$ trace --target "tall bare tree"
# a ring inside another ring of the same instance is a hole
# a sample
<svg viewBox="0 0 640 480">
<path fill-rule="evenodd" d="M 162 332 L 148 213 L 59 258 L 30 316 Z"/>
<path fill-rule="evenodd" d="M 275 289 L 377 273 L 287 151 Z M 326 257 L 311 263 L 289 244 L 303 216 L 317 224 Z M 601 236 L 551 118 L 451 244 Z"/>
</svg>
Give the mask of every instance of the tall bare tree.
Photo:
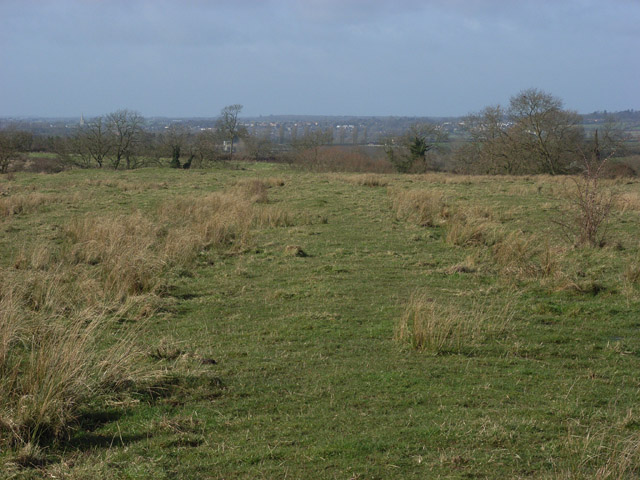
<svg viewBox="0 0 640 480">
<path fill-rule="evenodd" d="M 579 149 L 583 141 L 583 132 L 580 126 L 580 117 L 576 112 L 564 110 L 562 100 L 548 93 L 535 89 L 527 89 L 510 98 L 508 113 L 510 119 L 514 124 L 510 131 L 511 136 L 518 144 L 521 156 L 536 166 L 538 171 L 552 175 L 566 173 L 570 170 L 572 163 L 579 161 Z"/>
<path fill-rule="evenodd" d="M 127 169 L 135 168 L 139 166 L 139 162 L 136 156 L 136 148 L 141 140 L 143 133 L 144 118 L 136 112 L 133 112 L 125 109 L 117 111 L 107 115 L 106 120 L 107 127 L 112 138 L 113 143 L 113 147 L 110 154 L 112 168 L 118 169 L 124 160 Z"/>
<path fill-rule="evenodd" d="M 506 111 L 500 106 L 487 107 L 479 113 L 467 116 L 464 122 L 472 140 L 460 149 L 458 156 L 466 165 L 468 170 L 483 173 L 513 174 L 526 173 L 547 173 L 553 175 L 567 173 L 578 166 L 580 162 L 579 152 L 584 140 L 584 132 L 580 125 L 580 118 L 577 113 L 563 109 L 562 100 L 550 94 L 536 89 L 527 89 L 510 98 L 510 105 Z"/>
<path fill-rule="evenodd" d="M 465 127 L 471 137 L 471 141 L 463 146 L 459 154 L 460 159 L 467 165 L 467 169 L 476 173 L 495 174 L 516 174 L 521 173 L 526 169 L 517 151 L 517 145 L 509 132 L 509 125 L 506 113 L 501 105 L 487 107 L 477 114 L 468 115 L 464 120 Z"/>
<path fill-rule="evenodd" d="M 101 116 L 90 121 L 80 128 L 74 139 L 75 149 L 81 160 L 81 166 L 90 166 L 91 162 L 95 162 L 98 168 L 102 168 L 107 157 L 114 146 L 113 137 L 103 117 Z"/>
<path fill-rule="evenodd" d="M 237 137 L 242 136 L 245 132 L 245 130 L 239 123 L 238 117 L 243 108 L 243 106 L 239 104 L 235 104 L 224 107 L 221 111 L 220 117 L 217 123 L 218 130 L 220 131 L 225 139 L 230 142 L 230 150 L 229 159 L 232 160 L 234 142 Z"/>
</svg>

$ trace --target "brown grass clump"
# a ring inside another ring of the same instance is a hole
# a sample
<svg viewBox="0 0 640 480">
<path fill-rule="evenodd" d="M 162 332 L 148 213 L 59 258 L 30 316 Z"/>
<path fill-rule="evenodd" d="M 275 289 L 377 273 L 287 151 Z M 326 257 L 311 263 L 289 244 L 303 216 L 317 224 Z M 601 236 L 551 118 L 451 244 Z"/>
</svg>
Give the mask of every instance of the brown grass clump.
<svg viewBox="0 0 640 480">
<path fill-rule="evenodd" d="M 500 267 L 503 274 L 523 278 L 552 276 L 558 269 L 556 254 L 552 250 L 548 243 L 544 243 L 537 236 L 528 236 L 519 231 L 513 231 L 497 240 L 491 249 L 494 262 Z"/>
<path fill-rule="evenodd" d="M 235 194 L 247 200 L 251 203 L 266 203 L 268 199 L 267 190 L 270 186 L 263 181 L 258 179 L 243 179 L 236 182 L 231 192 L 232 195 Z"/>
<path fill-rule="evenodd" d="M 447 221 L 446 226 L 447 231 L 445 239 L 448 244 L 462 247 L 484 245 L 489 246 L 494 244 L 497 238 L 499 238 L 501 231 L 498 225 L 488 220 L 469 216 L 462 213 L 456 213 Z"/>
<path fill-rule="evenodd" d="M 102 217 L 85 217 L 73 219 L 66 227 L 66 232 L 70 245 L 67 255 L 69 263 L 80 263 L 97 266 L 101 271 L 104 288 L 118 297 L 123 298 L 128 295 L 134 295 L 153 291 L 159 283 L 159 274 L 164 268 L 166 259 L 159 255 L 160 246 L 162 239 L 156 226 L 139 212 L 133 214 L 110 218 Z"/>
<path fill-rule="evenodd" d="M 241 247 L 247 242 L 256 211 L 252 201 L 257 198 L 247 199 L 243 190 L 242 193 L 215 193 L 202 197 L 181 197 L 170 203 L 163 205 L 159 210 L 160 221 L 170 229 L 184 229 L 183 233 L 188 230 L 194 235 L 191 239 L 197 239 L 202 247 L 228 247 L 232 245 Z"/>
<path fill-rule="evenodd" d="M 343 175 L 339 177 L 341 180 L 357 185 L 371 187 L 378 187 L 387 186 L 388 182 L 382 175 L 376 174 L 361 174 L 359 175 Z"/>
<path fill-rule="evenodd" d="M 397 217 L 408 219 L 424 226 L 435 226 L 440 224 L 448 217 L 450 213 L 448 205 L 443 195 L 438 192 L 423 190 L 392 190 L 390 193 L 393 203 L 393 208 Z"/>
<path fill-rule="evenodd" d="M 615 199 L 615 206 L 623 213 L 627 211 L 631 211 L 635 212 L 640 211 L 640 193 L 634 192 L 629 192 L 618 195 Z"/>
<path fill-rule="evenodd" d="M 272 227 L 270 228 L 290 226 L 293 225 L 293 218 L 289 212 L 281 208 L 272 206 L 266 206 L 266 207 L 259 209 L 254 212 L 254 218 L 253 225 L 259 227 Z"/>
<path fill-rule="evenodd" d="M 625 419 L 620 422 L 597 430 L 592 429 L 580 434 L 570 431 L 563 446 L 571 452 L 569 464 L 560 466 L 553 478 L 560 479 L 592 479 L 597 480 L 614 479 L 618 480 L 636 478 L 640 475 L 640 433 L 625 431 Z"/>
<path fill-rule="evenodd" d="M 136 379 L 141 370 L 140 354 L 134 346 L 131 335 L 113 339 L 111 329 L 107 332 L 109 322 L 104 312 L 92 308 L 70 312 L 64 317 L 52 316 L 45 312 L 35 312 L 20 301 L 20 295 L 5 284 L 0 297 L 0 440 L 11 445 L 37 445 L 41 440 L 58 437 L 68 429 L 74 420 L 80 405 L 88 399 L 121 389 Z M 108 346 L 101 347 L 108 337 Z"/>
<path fill-rule="evenodd" d="M 233 249 L 246 245 L 251 229 L 258 226 L 278 226 L 290 223 L 290 216 L 280 208 L 256 204 L 264 199 L 265 183 L 249 182 L 225 192 L 199 197 L 181 197 L 160 207 L 155 215 L 146 215 L 140 212 L 114 217 L 91 215 L 74 218 L 65 225 L 60 245 L 39 242 L 19 252 L 12 268 L 0 270 L 0 443 L 33 451 L 44 441 L 59 437 L 71 428 L 81 405 L 145 379 L 143 353 L 136 348 L 133 339 L 137 329 L 128 329 L 129 334 L 118 335 L 117 320 L 124 318 L 140 319 L 153 314 L 153 305 L 148 301 L 163 283 L 169 268 L 190 266 L 201 251 L 209 247 Z M 25 462 L 32 462 L 38 455 L 24 454 Z"/>
<path fill-rule="evenodd" d="M 501 333 L 513 317 L 508 306 L 502 311 L 495 315 L 490 313 L 484 305 L 475 305 L 472 309 L 465 311 L 439 305 L 424 293 L 414 292 L 410 298 L 403 315 L 397 322 L 394 337 L 396 341 L 402 344 L 409 344 L 416 350 L 438 354 L 451 352 L 456 353 L 468 348 L 472 348 L 486 339 L 489 335 Z"/>
<path fill-rule="evenodd" d="M 5 217 L 22 214 L 32 213 L 38 210 L 42 206 L 56 202 L 60 199 L 58 195 L 50 195 L 37 192 L 32 193 L 11 195 L 9 196 L 0 197 L 0 215 Z"/>
</svg>

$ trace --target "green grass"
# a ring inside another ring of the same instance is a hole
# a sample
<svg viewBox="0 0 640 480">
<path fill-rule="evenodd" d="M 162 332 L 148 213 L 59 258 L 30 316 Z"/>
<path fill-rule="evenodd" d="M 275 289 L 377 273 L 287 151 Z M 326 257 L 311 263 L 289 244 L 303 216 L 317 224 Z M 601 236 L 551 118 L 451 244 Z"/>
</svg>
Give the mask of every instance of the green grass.
<svg viewBox="0 0 640 480">
<path fill-rule="evenodd" d="M 161 205 L 235 188 L 240 179 L 276 178 L 259 208 L 281 208 L 291 219 L 278 227 L 257 223 L 241 248 L 205 250 L 189 267 L 168 268 L 145 321 L 127 317 L 115 327 L 122 333 L 139 328 L 138 345 L 148 352 L 148 367 L 165 372 L 157 384 L 144 383 L 114 397 L 86 402 L 68 433 L 42 446 L 35 466 L 20 466 L 20 450 L 0 443 L 0 477 L 35 478 L 52 475 L 74 478 L 528 478 L 636 478 L 640 472 L 640 413 L 637 402 L 640 383 L 639 282 L 628 270 L 640 262 L 638 210 L 614 213 L 608 248 L 574 250 L 551 221 L 564 209 L 562 180 L 544 177 L 477 177 L 382 175 L 380 183 L 348 175 L 306 173 L 280 166 L 247 163 L 240 169 L 191 170 L 145 169 L 130 172 L 74 171 L 51 175 L 17 173 L 14 180 L 0 179 L 1 200 L 34 193 L 47 196 L 21 212 L 0 217 L 0 266 L 11 271 L 18 255 L 34 244 L 60 246 L 64 241 L 61 233 L 74 217 L 95 214 L 114 217 L 140 211 L 154 221 Z M 509 322 L 502 328 L 487 328 L 482 335 L 455 339 L 456 348 L 427 350 L 394 340 L 394 331 L 416 293 L 438 304 L 438 314 L 468 317 L 480 307 L 494 318 L 508 308 Z M 499 232 L 478 242 L 455 244 L 446 239 L 452 217 L 439 217 L 428 226 L 394 210 L 394 195 L 403 190 L 426 190 L 456 211 Z M 504 267 L 493 252 L 497 234 L 518 231 L 538 248 L 527 261 L 540 263 L 545 241 L 552 247 L 555 263 L 552 273 Z M 639 195 L 640 184 L 620 182 L 609 187 L 628 195 Z M 290 255 L 286 246 L 299 246 L 308 256 Z"/>
</svg>

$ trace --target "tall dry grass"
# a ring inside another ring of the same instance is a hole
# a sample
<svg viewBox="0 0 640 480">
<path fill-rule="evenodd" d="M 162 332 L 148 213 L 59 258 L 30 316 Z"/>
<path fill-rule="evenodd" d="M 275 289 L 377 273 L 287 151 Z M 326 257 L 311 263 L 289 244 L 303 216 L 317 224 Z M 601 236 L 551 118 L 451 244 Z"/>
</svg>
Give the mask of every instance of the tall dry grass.
<svg viewBox="0 0 640 480">
<path fill-rule="evenodd" d="M 512 319 L 513 314 L 509 304 L 496 313 L 492 313 L 485 304 L 477 303 L 470 310 L 461 310 L 454 307 L 441 305 L 431 298 L 424 292 L 416 291 L 411 296 L 405 308 L 403 315 L 398 319 L 394 334 L 395 340 L 401 344 L 409 344 L 413 349 L 434 354 L 455 353 L 474 348 L 491 336 L 501 333 L 505 330 Z"/>
<path fill-rule="evenodd" d="M 379 174 L 371 173 L 366 174 L 335 174 L 334 177 L 335 178 L 342 181 L 361 186 L 374 187 L 380 187 L 388 185 L 388 181 L 383 175 Z"/>
<path fill-rule="evenodd" d="M 450 207 L 445 197 L 441 193 L 427 190 L 388 190 L 392 200 L 393 208 L 397 218 L 406 219 L 417 223 L 424 226 L 436 226 L 442 224 L 451 214 Z"/>
<path fill-rule="evenodd" d="M 4 217 L 35 212 L 42 206 L 56 202 L 60 200 L 60 196 L 56 194 L 45 194 L 37 192 L 12 195 L 0 197 L 0 216 Z"/>
<path fill-rule="evenodd" d="M 636 431 L 629 431 L 625 424 L 629 419 L 629 414 L 627 417 L 618 422 L 599 428 L 592 428 L 582 432 L 570 430 L 562 445 L 570 454 L 566 456 L 569 460 L 558 466 L 552 477 L 556 479 L 574 479 L 617 480 L 635 479 L 640 477 L 640 434 Z"/>
<path fill-rule="evenodd" d="M 109 320 L 114 316 L 99 306 L 79 306 L 70 311 L 68 304 L 65 308 L 33 308 L 20 284 L 10 283 L 4 280 L 0 296 L 0 442 L 13 446 L 33 445 L 45 440 L 59 437 L 69 429 L 77 415 L 80 407 L 90 399 L 109 394 L 141 379 L 145 368 L 141 362 L 142 351 L 136 348 L 133 332 L 115 336 Z M 44 291 L 57 293 L 57 276 L 43 273 Z M 14 274 L 12 281 L 18 280 Z"/>
<path fill-rule="evenodd" d="M 291 217 L 282 209 L 265 204 L 268 185 L 260 181 L 241 182 L 226 191 L 198 197 L 180 197 L 167 202 L 149 215 L 138 211 L 121 216 L 87 215 L 74 218 L 66 224 L 58 243 L 39 241 L 20 250 L 11 267 L 0 271 L 0 444 L 24 447 L 23 451 L 37 452 L 40 442 L 61 436 L 71 428 L 80 408 L 90 401 L 141 381 L 154 373 L 142 360 L 143 352 L 135 346 L 136 329 L 116 327 L 118 319 L 149 314 L 148 302 L 159 290 L 172 267 L 190 267 L 203 250 L 213 248 L 235 251 L 249 245 L 252 228 L 288 225 Z"/>
<path fill-rule="evenodd" d="M 461 247 L 476 246 L 491 246 L 500 238 L 503 233 L 501 225 L 483 215 L 479 217 L 462 211 L 458 210 L 447 221 L 445 226 L 446 230 L 445 240 L 448 244 Z"/>
<path fill-rule="evenodd" d="M 34 213 L 47 206 L 63 203 L 77 204 L 91 196 L 85 192 L 81 193 L 79 192 L 67 194 L 65 193 L 50 193 L 33 192 L 29 193 L 19 193 L 0 196 L 0 218 L 18 215 Z"/>
<path fill-rule="evenodd" d="M 557 249 L 552 248 L 548 242 L 535 235 L 527 235 L 517 230 L 505 234 L 498 238 L 492 247 L 491 252 L 494 263 L 499 267 L 502 274 L 519 278 L 537 278 L 553 276 L 559 272 L 559 261 L 562 253 Z"/>
<path fill-rule="evenodd" d="M 189 268 L 204 249 L 218 248 L 228 252 L 245 248 L 250 242 L 252 229 L 290 224 L 290 217 L 286 211 L 265 203 L 268 183 L 260 181 L 241 182 L 225 191 L 204 196 L 180 197 L 169 200 L 149 215 L 138 211 L 121 216 L 87 215 L 73 218 L 65 225 L 58 243 L 39 241 L 19 251 L 11 267 L 0 271 L 0 444 L 23 447 L 22 451 L 36 452 L 43 441 L 61 436 L 71 428 L 81 406 L 99 397 L 144 380 L 155 373 L 141 359 L 146 354 L 135 346 L 136 329 L 116 327 L 117 321 L 124 317 L 139 318 L 153 311 L 150 301 L 160 291 L 171 268 Z"/>
</svg>

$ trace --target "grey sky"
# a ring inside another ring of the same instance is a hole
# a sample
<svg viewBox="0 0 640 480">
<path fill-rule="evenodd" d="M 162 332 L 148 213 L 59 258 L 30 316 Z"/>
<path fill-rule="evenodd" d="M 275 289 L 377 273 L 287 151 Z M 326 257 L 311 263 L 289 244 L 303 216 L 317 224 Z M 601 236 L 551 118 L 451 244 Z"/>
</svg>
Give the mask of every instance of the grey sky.
<svg viewBox="0 0 640 480">
<path fill-rule="evenodd" d="M 465 114 L 491 104 L 508 102 L 509 97 L 528 87 L 540 88 L 564 99 L 566 107 L 585 113 L 597 110 L 640 109 L 640 0 L 423 0 L 213 0 L 0 0 L 0 115 L 32 115 L 53 116 L 96 115 L 127 107 L 148 116 L 216 116 L 225 104 L 242 103 L 245 107 L 243 114 L 396 115 L 440 116 Z"/>
</svg>

